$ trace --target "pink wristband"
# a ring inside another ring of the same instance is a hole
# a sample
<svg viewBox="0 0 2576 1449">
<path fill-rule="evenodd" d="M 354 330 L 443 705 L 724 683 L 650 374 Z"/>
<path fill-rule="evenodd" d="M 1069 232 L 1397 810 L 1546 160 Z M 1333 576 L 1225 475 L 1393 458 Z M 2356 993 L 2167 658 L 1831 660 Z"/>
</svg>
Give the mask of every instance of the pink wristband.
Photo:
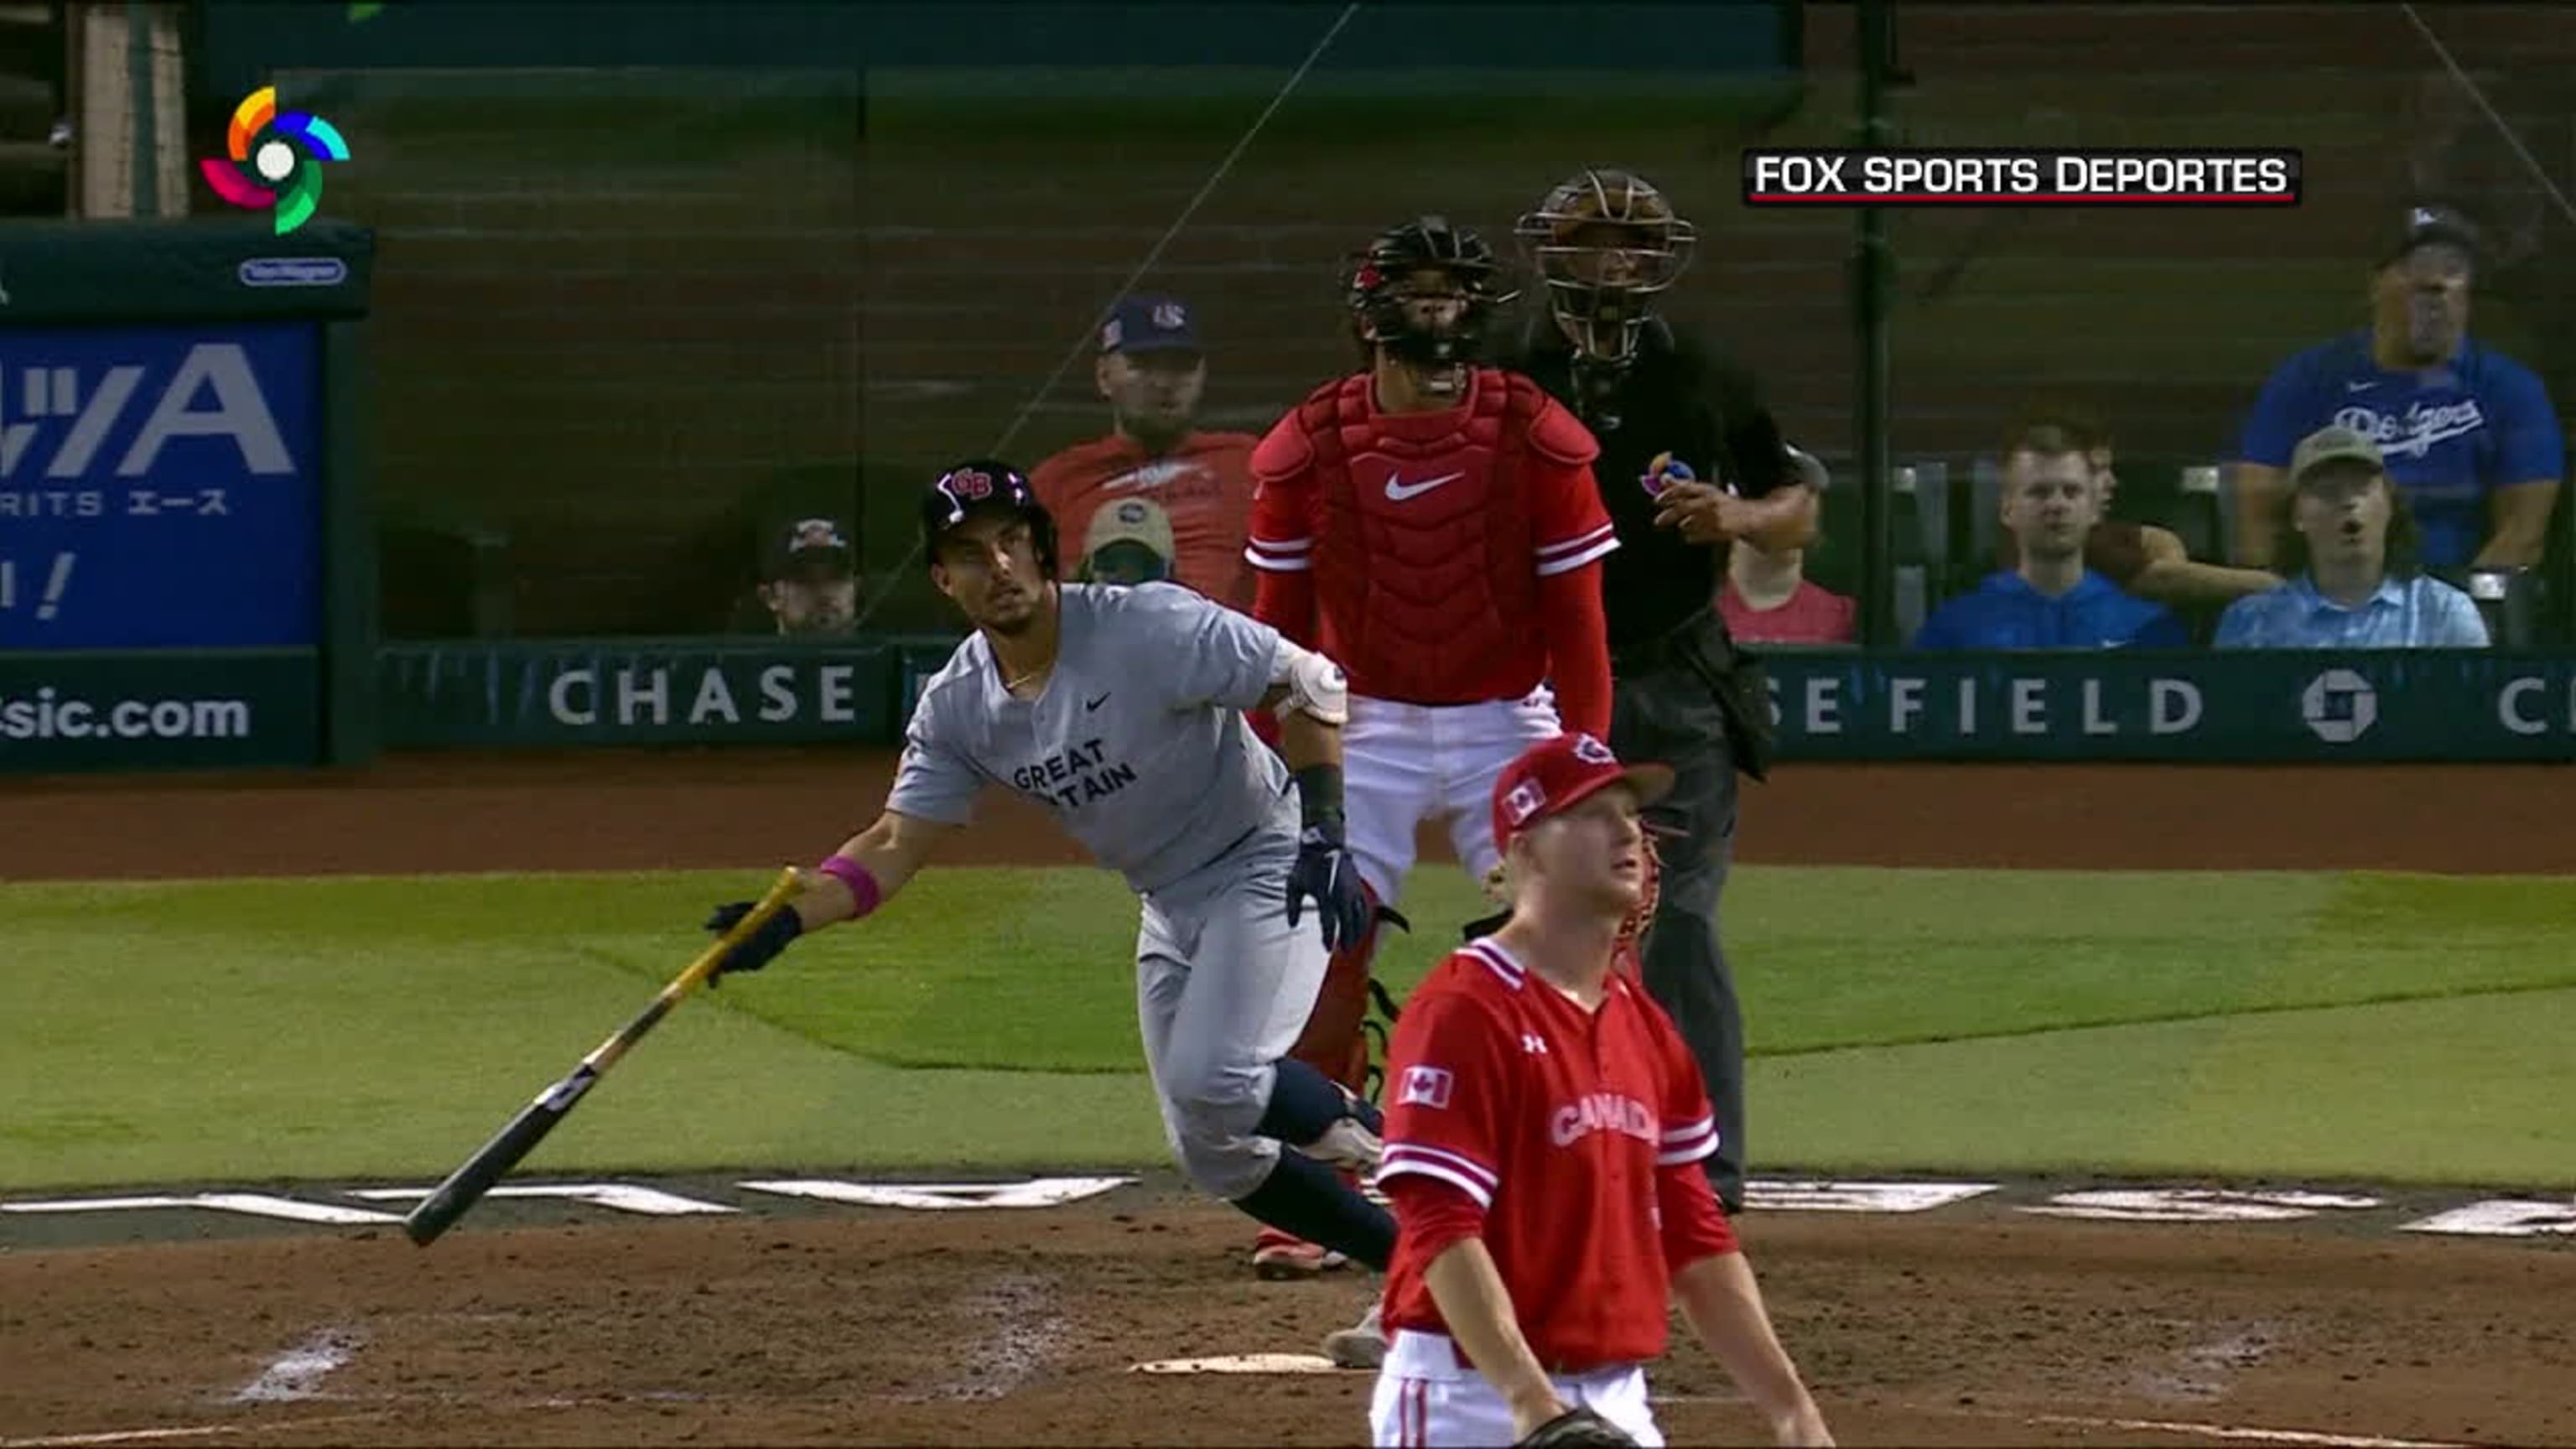
<svg viewBox="0 0 2576 1449">
<path fill-rule="evenodd" d="M 817 871 L 842 881 L 851 893 L 855 903 L 853 919 L 864 918 L 875 910 L 881 902 L 882 894 L 879 884 L 871 872 L 857 861 L 835 854 L 819 863 Z"/>
</svg>

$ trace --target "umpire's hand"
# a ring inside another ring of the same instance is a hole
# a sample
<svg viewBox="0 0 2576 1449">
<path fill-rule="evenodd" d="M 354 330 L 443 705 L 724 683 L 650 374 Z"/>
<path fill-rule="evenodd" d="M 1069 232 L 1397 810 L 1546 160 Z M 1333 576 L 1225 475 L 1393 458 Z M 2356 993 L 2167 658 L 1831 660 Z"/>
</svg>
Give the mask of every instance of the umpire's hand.
<svg viewBox="0 0 2576 1449">
<path fill-rule="evenodd" d="M 1374 925 L 1375 912 L 1344 842 L 1340 820 L 1328 817 L 1306 825 L 1300 836 L 1299 853 L 1287 882 L 1287 918 L 1292 928 L 1299 923 L 1306 900 L 1313 900 L 1327 951 L 1360 941 Z"/>
<path fill-rule="evenodd" d="M 778 910 L 757 931 L 737 944 L 719 962 L 709 977 L 710 987 L 718 984 L 725 975 L 760 970 L 802 933 L 802 920 L 792 906 Z M 718 906 L 706 921 L 704 929 L 719 935 L 730 930 L 754 910 L 753 902 L 740 901 Z"/>
</svg>

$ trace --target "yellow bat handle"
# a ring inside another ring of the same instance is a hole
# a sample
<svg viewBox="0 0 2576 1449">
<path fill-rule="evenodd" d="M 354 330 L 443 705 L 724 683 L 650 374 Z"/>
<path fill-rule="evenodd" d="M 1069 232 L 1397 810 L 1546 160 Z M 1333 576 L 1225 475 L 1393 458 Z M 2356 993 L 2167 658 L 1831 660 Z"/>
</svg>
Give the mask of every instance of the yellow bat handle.
<svg viewBox="0 0 2576 1449">
<path fill-rule="evenodd" d="M 712 976 L 717 965 L 731 949 L 758 932 L 768 921 L 787 906 L 800 889 L 803 877 L 799 869 L 792 865 L 783 868 L 777 880 L 744 917 L 721 935 L 672 983 L 671 990 L 684 995 Z"/>
<path fill-rule="evenodd" d="M 768 920 L 787 907 L 801 885 L 802 874 L 795 866 L 788 866 L 748 914 L 717 938 L 650 1002 L 643 1013 L 588 1054 L 582 1061 L 597 1072 L 605 1072 L 668 1011 L 714 976 L 716 967 L 730 950 L 759 931 Z"/>
</svg>

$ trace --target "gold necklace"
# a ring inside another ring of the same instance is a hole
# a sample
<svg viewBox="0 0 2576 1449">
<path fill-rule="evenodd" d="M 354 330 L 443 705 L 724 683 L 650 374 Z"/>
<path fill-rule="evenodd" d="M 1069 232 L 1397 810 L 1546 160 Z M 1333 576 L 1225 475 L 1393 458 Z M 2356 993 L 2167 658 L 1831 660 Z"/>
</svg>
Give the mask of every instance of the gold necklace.
<svg viewBox="0 0 2576 1449">
<path fill-rule="evenodd" d="M 1053 661 L 1051 660 L 1016 676 L 1005 674 L 1003 678 L 1003 685 L 1006 693 L 1016 693 L 1021 687 L 1045 676 L 1051 671 Z M 999 658 L 996 654 L 997 672 L 1001 672 Z"/>
</svg>

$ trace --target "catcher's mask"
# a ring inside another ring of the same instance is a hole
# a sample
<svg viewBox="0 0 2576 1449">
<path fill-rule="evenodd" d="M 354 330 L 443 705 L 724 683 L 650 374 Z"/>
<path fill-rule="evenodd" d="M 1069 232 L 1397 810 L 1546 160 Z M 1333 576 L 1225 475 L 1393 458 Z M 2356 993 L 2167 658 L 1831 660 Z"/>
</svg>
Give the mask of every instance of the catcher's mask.
<svg viewBox="0 0 2576 1449">
<path fill-rule="evenodd" d="M 1013 465 L 997 459 L 975 459 L 954 464 L 921 494 L 920 513 L 925 564 L 937 564 L 940 543 L 947 532 L 975 512 L 990 510 L 1017 513 L 1029 523 L 1036 557 L 1048 580 L 1059 573 L 1057 529 L 1051 514 L 1039 501 L 1025 475 Z"/>
<path fill-rule="evenodd" d="M 1505 287 L 1492 249 L 1473 231 L 1434 214 L 1386 230 L 1347 265 L 1344 298 L 1354 317 L 1354 331 L 1365 354 L 1380 346 L 1407 364 L 1436 367 L 1472 361 L 1493 313 L 1519 296 Z M 1462 303 L 1454 316 L 1440 323 L 1423 323 L 1407 304 L 1438 297 L 1452 297 Z M 1424 273 L 1437 273 L 1443 281 L 1439 291 L 1426 287 Z"/>
<path fill-rule="evenodd" d="M 1535 209 L 1520 217 L 1514 232 L 1547 286 L 1550 310 L 1576 342 L 1583 360 L 1622 368 L 1633 359 L 1653 296 L 1669 287 L 1687 267 L 1696 244 L 1696 230 L 1649 181 L 1625 170 L 1597 168 L 1585 170 L 1554 187 Z"/>
</svg>

